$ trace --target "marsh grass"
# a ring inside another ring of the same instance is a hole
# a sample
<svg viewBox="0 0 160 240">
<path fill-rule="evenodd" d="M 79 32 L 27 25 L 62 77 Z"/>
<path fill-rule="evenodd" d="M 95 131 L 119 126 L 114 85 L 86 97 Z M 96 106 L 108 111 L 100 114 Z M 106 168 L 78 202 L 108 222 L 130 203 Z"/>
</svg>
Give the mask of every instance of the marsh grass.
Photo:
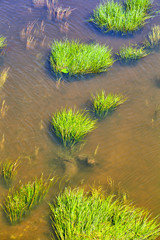
<svg viewBox="0 0 160 240">
<path fill-rule="evenodd" d="M 142 47 L 135 45 L 131 45 L 129 46 L 125 46 L 121 47 L 118 53 L 115 54 L 118 56 L 118 57 L 120 61 L 124 62 L 128 62 L 138 60 L 148 55 L 149 54 L 145 48 L 143 47 Z"/>
<path fill-rule="evenodd" d="M 74 145 L 80 141 L 90 132 L 95 129 L 95 127 L 96 121 L 91 119 L 88 114 L 84 111 L 75 110 L 69 109 L 61 109 L 63 110 L 57 112 L 53 115 L 51 125 L 52 123 L 53 130 L 55 134 L 60 141 L 63 145 L 65 147 L 70 147 Z"/>
<path fill-rule="evenodd" d="M 145 47 L 152 48 L 159 47 L 160 45 L 160 25 L 154 25 L 151 30 L 151 31 L 148 35 L 146 40 L 145 41 Z"/>
<path fill-rule="evenodd" d="M 7 112 L 9 108 L 10 107 L 6 104 L 5 100 L 3 100 L 0 108 L 0 116 L 1 114 L 0 119 L 1 119 L 5 117 Z"/>
<path fill-rule="evenodd" d="M 36 45 L 37 42 L 35 38 L 33 37 L 35 36 L 29 36 L 26 41 L 26 48 L 29 49 L 34 49 Z"/>
<path fill-rule="evenodd" d="M 1 49 L 7 45 L 6 38 L 2 36 L 0 36 L 0 49 Z"/>
<path fill-rule="evenodd" d="M 84 189 L 76 188 L 72 190 L 70 188 L 66 188 L 63 192 L 59 194 L 56 200 L 53 204 L 49 204 L 51 211 L 51 222 L 53 230 L 52 239 L 67 240 L 73 239 L 76 240 L 91 240 L 95 239 L 104 240 L 119 239 L 117 240 L 144 239 L 156 239 L 157 235 L 159 237 L 160 227 L 155 219 L 151 219 L 149 214 L 140 208 L 136 208 L 130 203 L 124 199 L 118 198 L 114 195 L 110 194 L 106 194 L 99 188 L 93 188 L 89 191 L 85 192 Z"/>
<path fill-rule="evenodd" d="M 3 133 L 2 138 L 0 141 L 0 150 L 3 151 L 5 144 L 5 137 Z"/>
<path fill-rule="evenodd" d="M 63 41 L 56 41 L 52 44 L 50 60 L 51 66 L 52 67 L 54 72 L 59 73 L 63 73 L 72 75 L 81 74 L 97 73 L 107 71 L 109 67 L 113 64 L 114 61 L 111 54 L 111 48 L 110 50 L 107 46 L 96 44 L 87 44 L 81 43 L 77 40 L 74 40 L 70 41 L 67 40 Z"/>
<path fill-rule="evenodd" d="M 45 25 L 43 19 L 39 24 L 37 20 L 28 23 L 27 26 L 22 29 L 20 33 L 21 40 L 25 40 L 26 44 L 26 48 L 29 49 L 33 49 L 39 44 L 43 47 L 44 47 L 46 39 L 47 38 L 45 34 L 44 36 Z"/>
<path fill-rule="evenodd" d="M 107 112 L 112 111 L 114 110 L 120 105 L 124 103 L 127 99 L 124 95 L 118 94 L 111 94 L 106 95 L 105 91 L 102 90 L 101 92 L 96 94 L 96 96 L 92 95 L 92 111 L 95 115 L 96 117 L 101 119 L 105 117 L 109 113 Z"/>
<path fill-rule="evenodd" d="M 49 178 L 45 180 L 42 175 L 40 179 L 34 178 L 36 179 L 32 182 L 28 182 L 27 184 L 21 185 L 19 189 L 15 190 L 14 188 L 10 189 L 9 188 L 9 192 L 4 201 L 2 207 L 10 223 L 13 224 L 20 222 L 24 216 L 28 215 L 31 209 L 36 206 L 39 202 L 41 202 L 48 192 L 51 185 L 55 179 L 55 178 L 49 179 L 51 178 Z"/>
<path fill-rule="evenodd" d="M 8 77 L 8 73 L 10 68 L 4 68 L 0 74 L 0 88 L 2 88 L 6 81 Z"/>
<path fill-rule="evenodd" d="M 65 18 L 65 19 L 69 17 L 72 12 L 73 11 L 76 9 L 71 9 L 70 7 L 66 8 L 62 8 L 60 5 L 58 8 L 57 6 L 54 10 L 54 16 L 57 20 L 61 20 Z"/>
<path fill-rule="evenodd" d="M 59 6 L 58 1 L 59 0 L 46 0 L 46 4 L 48 11 L 48 17 L 51 21 L 52 17 L 54 17 L 54 19 L 59 20 L 67 19 L 75 9 L 71 9 L 70 7 L 66 8 L 64 8 L 61 6 Z"/>
<path fill-rule="evenodd" d="M 113 1 L 105 1 L 103 2 L 94 10 L 93 15 L 90 19 L 91 23 L 92 22 L 105 31 L 113 31 L 125 33 L 130 32 L 137 30 L 143 26 L 144 26 L 145 22 L 151 17 L 148 13 L 149 8 L 150 9 L 151 5 L 151 1 L 149 0 L 127 0 L 125 3 Z"/>
<path fill-rule="evenodd" d="M 33 3 L 35 7 L 40 8 L 45 6 L 46 2 L 45 0 L 33 0 Z"/>
<path fill-rule="evenodd" d="M 141 11 L 147 12 L 151 7 L 151 5 L 152 1 L 150 0 L 126 0 L 124 3 L 126 11 L 129 10 L 141 9 Z"/>
<path fill-rule="evenodd" d="M 7 187 L 8 186 L 11 184 L 17 173 L 17 167 L 18 167 L 20 163 L 18 160 L 14 162 L 8 161 L 7 161 L 3 163 L 2 162 L 0 166 L 1 172 L 1 176 L 3 180 Z"/>
<path fill-rule="evenodd" d="M 67 33 L 69 29 L 69 23 L 66 21 L 60 25 L 60 32 L 63 33 Z"/>
</svg>

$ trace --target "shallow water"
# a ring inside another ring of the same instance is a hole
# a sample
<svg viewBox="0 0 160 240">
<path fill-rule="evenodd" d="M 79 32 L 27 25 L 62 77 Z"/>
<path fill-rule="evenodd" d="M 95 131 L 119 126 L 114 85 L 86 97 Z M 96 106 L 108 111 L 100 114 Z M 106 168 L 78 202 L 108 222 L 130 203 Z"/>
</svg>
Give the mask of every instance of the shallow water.
<svg viewBox="0 0 160 240">
<path fill-rule="evenodd" d="M 85 78 L 65 80 L 58 84 L 55 77 L 50 71 L 47 60 L 50 52 L 49 44 L 54 39 L 70 38 L 68 39 L 78 38 L 84 42 L 96 41 L 105 44 L 109 44 L 116 52 L 122 44 L 137 43 L 143 41 L 145 36 L 150 30 L 153 24 L 159 22 L 160 17 L 156 17 L 148 22 L 142 30 L 131 36 L 125 37 L 109 34 L 103 34 L 91 24 L 86 21 L 99 1 L 94 0 L 64 1 L 58 1 L 64 7 L 76 8 L 68 18 L 69 28 L 68 33 L 60 32 L 61 21 L 48 20 L 46 8 L 35 8 L 32 2 L 20 0 L 10 2 L 2 0 L 0 4 L 0 34 L 7 37 L 8 44 L 5 54 L 0 57 L 0 71 L 5 67 L 10 67 L 9 76 L 4 86 L 0 91 L 1 103 L 4 99 L 9 108 L 4 118 L 0 118 L 0 148 L 2 161 L 8 159 L 15 160 L 21 155 L 21 163 L 18 169 L 18 173 L 13 185 L 17 185 L 20 180 L 24 183 L 43 173 L 46 177 L 51 173 L 56 173 L 57 176 L 62 177 L 68 172 L 71 178 L 70 182 L 72 186 L 78 185 L 83 179 L 86 184 L 90 184 L 94 182 L 105 185 L 109 176 L 114 180 L 116 184 L 120 183 L 122 187 L 129 193 L 130 197 L 137 206 L 144 207 L 150 210 L 154 215 L 159 214 L 160 204 L 160 196 L 159 192 L 160 186 L 160 113 L 159 109 L 160 99 L 160 52 L 155 52 L 140 61 L 136 65 L 125 66 L 115 63 L 109 72 Z M 111 115 L 98 124 L 98 128 L 86 137 L 86 143 L 81 152 L 93 156 L 96 149 L 99 145 L 95 159 L 97 164 L 92 168 L 79 163 L 75 169 L 72 163 L 65 171 L 63 160 L 57 158 L 57 154 L 61 149 L 54 137 L 50 136 L 49 123 L 52 113 L 64 106 L 86 108 L 91 93 L 95 93 L 103 88 L 106 92 L 121 93 L 127 94 L 128 100 Z M 47 204 L 54 196 L 58 189 L 57 184 L 50 192 L 47 197 L 20 225 L 10 226 L 1 212 L 0 221 L 0 240 L 12 239 L 38 240 L 49 240 L 50 227 L 49 222 L 49 210 Z M 37 37 L 37 44 L 34 49 L 26 49 L 26 41 L 20 37 L 20 31 L 35 19 L 39 25 L 44 20 L 45 28 L 43 35 Z M 4 186 L 0 184 L 0 203 L 8 191 Z M 46 36 L 45 43 L 41 46 L 44 36 Z M 158 1 L 154 8 L 159 9 Z"/>
</svg>

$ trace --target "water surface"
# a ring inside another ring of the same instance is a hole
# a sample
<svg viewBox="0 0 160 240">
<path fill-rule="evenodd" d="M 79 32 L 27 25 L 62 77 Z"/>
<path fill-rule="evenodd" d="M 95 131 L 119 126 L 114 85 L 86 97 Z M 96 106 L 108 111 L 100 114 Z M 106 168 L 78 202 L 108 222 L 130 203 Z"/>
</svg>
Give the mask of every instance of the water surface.
<svg viewBox="0 0 160 240">
<path fill-rule="evenodd" d="M 21 162 L 14 185 L 17 185 L 20 180 L 24 183 L 43 173 L 47 177 L 51 172 L 63 178 L 66 173 L 62 159 L 57 160 L 57 151 L 61 151 L 59 145 L 49 132 L 49 123 L 52 113 L 63 107 L 69 107 L 86 108 L 91 94 L 103 89 L 107 92 L 127 94 L 128 100 L 111 115 L 98 124 L 98 128 L 86 137 L 86 143 L 81 152 L 92 156 L 98 145 L 95 167 L 88 167 L 78 163 L 76 170 L 70 172 L 71 178 L 70 182 L 72 186 L 78 185 L 83 179 L 87 185 L 96 182 L 105 185 L 109 176 L 114 180 L 116 184 L 120 183 L 122 187 L 127 191 L 136 205 L 150 210 L 154 215 L 159 214 L 160 204 L 160 196 L 159 192 L 160 186 L 160 106 L 160 52 L 155 52 L 140 61 L 136 65 L 125 66 L 115 63 L 109 72 L 85 78 L 65 80 L 59 85 L 55 77 L 50 71 L 48 64 L 48 59 L 50 51 L 49 43 L 56 39 L 68 38 L 73 39 L 79 39 L 83 42 L 89 42 L 93 41 L 109 45 L 115 53 L 123 44 L 142 42 L 154 24 L 159 22 L 160 17 L 156 17 L 148 22 L 143 29 L 134 34 L 127 37 L 113 34 L 104 34 L 86 21 L 99 2 L 95 0 L 59 1 L 60 6 L 75 8 L 68 19 L 69 29 L 67 33 L 60 31 L 61 22 L 47 19 L 47 8 L 35 8 L 32 2 L 23 0 L 9 1 L 2 0 L 0 4 L 0 34 L 7 37 L 8 45 L 5 55 L 0 57 L 0 71 L 5 67 L 10 67 L 9 77 L 4 86 L 0 91 L 1 101 L 5 100 L 9 108 L 5 117 L 0 119 L 0 148 L 2 161 L 8 159 L 15 160 L 21 155 Z M 1 211 L 0 222 L 0 240 L 12 239 L 38 240 L 49 240 L 50 227 L 49 222 L 49 210 L 47 204 L 58 191 L 58 186 L 52 188 L 45 201 L 30 214 L 20 225 L 10 226 Z M 43 19 L 45 27 L 43 35 L 37 37 L 37 44 L 34 49 L 26 49 L 26 42 L 20 35 L 22 29 L 35 20 L 40 25 Z M 0 184 L 0 199 L 1 203 L 8 191 L 4 186 Z M 41 42 L 46 35 L 45 45 Z M 158 9 L 158 2 L 154 7 Z M 67 171 L 71 171 L 68 166 Z"/>
</svg>

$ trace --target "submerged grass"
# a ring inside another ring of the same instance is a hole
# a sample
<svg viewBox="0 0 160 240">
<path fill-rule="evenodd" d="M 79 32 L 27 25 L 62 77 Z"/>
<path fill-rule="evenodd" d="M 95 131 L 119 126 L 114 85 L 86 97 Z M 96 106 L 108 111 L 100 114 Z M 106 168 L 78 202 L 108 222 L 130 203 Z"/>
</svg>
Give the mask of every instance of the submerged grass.
<svg viewBox="0 0 160 240">
<path fill-rule="evenodd" d="M 82 140 L 85 136 L 95 128 L 96 121 L 91 119 L 88 114 L 84 111 L 75 110 L 69 109 L 61 109 L 63 110 L 57 112 L 53 115 L 51 124 L 52 124 L 54 132 L 58 139 L 60 140 L 64 147 L 70 147 Z"/>
<path fill-rule="evenodd" d="M 110 50 L 107 46 L 96 44 L 87 44 L 81 43 L 77 40 L 74 40 L 70 41 L 67 40 L 63 41 L 56 41 L 52 44 L 50 60 L 51 65 L 53 69 L 56 73 L 67 73 L 71 75 L 79 74 L 83 74 L 96 73 L 107 71 L 109 67 L 113 64 L 114 61 L 111 54 L 111 48 Z"/>
<path fill-rule="evenodd" d="M 114 110 L 120 105 L 126 101 L 127 99 L 124 95 L 118 94 L 111 94 L 106 95 L 105 91 L 102 90 L 101 92 L 96 94 L 96 96 L 92 96 L 92 110 L 96 117 L 101 119 L 105 117 L 109 113 L 107 112 L 112 111 Z"/>
<path fill-rule="evenodd" d="M 51 221 L 54 234 L 52 235 L 52 239 L 67 240 L 72 240 L 70 239 L 79 240 L 91 240 L 95 239 L 102 240 L 109 240 L 113 239 L 117 240 L 146 239 L 156 239 L 160 234 L 160 227 L 156 221 L 156 219 L 150 219 L 150 215 L 146 212 L 140 208 L 136 208 L 132 205 L 119 198 L 115 198 L 115 195 L 107 195 L 99 189 L 92 188 L 91 190 L 85 193 L 84 189 L 77 188 L 72 190 L 68 187 L 63 193 L 59 194 L 54 204 L 50 204 L 51 214 Z"/>
<path fill-rule="evenodd" d="M 129 47 L 125 46 L 121 47 L 118 53 L 115 54 L 117 54 L 119 59 L 121 59 L 119 60 L 125 62 L 134 61 L 140 59 L 148 55 L 149 53 L 143 48 L 145 47 L 141 47 L 136 45 L 130 45 Z"/>
<path fill-rule="evenodd" d="M 21 185 L 19 189 L 18 190 L 10 189 L 8 194 L 3 203 L 2 207 L 7 217 L 11 224 L 14 224 L 20 221 L 25 215 L 29 214 L 30 210 L 40 202 L 46 195 L 52 183 L 52 181 L 56 178 L 49 179 L 49 178 L 45 180 L 44 181 L 43 174 L 40 179 L 36 178 L 33 182 L 29 182 L 25 185 Z"/>
<path fill-rule="evenodd" d="M 103 2 L 94 10 L 93 15 L 90 20 L 92 22 L 105 31 L 113 31 L 125 33 L 130 32 L 137 30 L 145 24 L 145 21 L 151 17 L 148 13 L 149 8 L 150 10 L 151 4 L 151 0 L 128 0 L 123 3 L 112 0 L 113 1 L 105 1 Z"/>
<path fill-rule="evenodd" d="M 6 46 L 6 38 L 2 36 L 0 36 L 0 49 L 1 49 Z"/>
<path fill-rule="evenodd" d="M 145 42 L 145 46 L 150 48 L 154 48 L 160 46 L 160 25 L 154 25 L 152 28 L 151 32 L 149 33 Z"/>
<path fill-rule="evenodd" d="M 1 174 L 2 178 L 7 186 L 8 186 L 12 183 L 12 179 L 13 180 L 17 173 L 17 168 L 19 164 L 17 159 L 17 161 L 15 162 L 7 161 L 3 163 L 1 163 Z"/>
<path fill-rule="evenodd" d="M 6 81 L 8 77 L 8 73 L 10 68 L 4 68 L 2 72 L 0 74 L 0 88 L 2 88 Z"/>
</svg>

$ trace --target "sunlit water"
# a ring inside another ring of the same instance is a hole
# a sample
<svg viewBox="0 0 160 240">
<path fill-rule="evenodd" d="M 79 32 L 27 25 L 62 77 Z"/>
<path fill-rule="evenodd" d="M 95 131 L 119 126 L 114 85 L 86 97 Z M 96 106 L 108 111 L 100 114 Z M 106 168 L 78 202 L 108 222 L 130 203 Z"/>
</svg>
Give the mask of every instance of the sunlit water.
<svg viewBox="0 0 160 240">
<path fill-rule="evenodd" d="M 160 17 L 156 17 L 148 22 L 143 29 L 131 36 L 125 37 L 109 34 L 103 34 L 91 24 L 87 22 L 92 10 L 100 2 L 95 0 L 64 1 L 58 2 L 64 7 L 76 8 L 68 18 L 69 28 L 68 33 L 60 32 L 60 25 L 64 22 L 47 19 L 47 8 L 35 8 L 31 1 L 9 1 L 1 0 L 0 5 L 0 34 L 7 37 L 8 45 L 4 55 L 0 57 L 0 71 L 5 67 L 10 67 L 9 76 L 4 86 L 0 91 L 1 101 L 5 100 L 8 110 L 4 118 L 0 118 L 0 148 L 2 161 L 8 159 L 15 160 L 21 155 L 21 163 L 18 169 L 18 173 L 13 185 L 17 186 L 20 180 L 24 183 L 43 173 L 47 176 L 52 173 L 62 178 L 69 170 L 70 182 L 72 186 L 78 185 L 83 179 L 86 184 L 97 183 L 106 184 L 107 177 L 111 177 L 116 184 L 120 183 L 122 188 L 129 193 L 130 197 L 137 206 L 144 207 L 150 210 L 154 215 L 159 214 L 160 204 L 160 111 L 160 52 L 155 52 L 140 61 L 136 65 L 125 66 L 115 63 L 110 72 L 85 78 L 65 80 L 59 84 L 49 68 L 48 59 L 50 51 L 49 43 L 56 39 L 68 38 L 73 39 L 79 39 L 84 42 L 97 42 L 109 45 L 113 48 L 113 52 L 117 51 L 121 45 L 142 42 L 154 23 L 159 23 Z M 86 144 L 80 152 L 93 156 L 97 147 L 98 150 L 95 158 L 96 164 L 93 168 L 77 162 L 75 168 L 71 165 L 64 169 L 64 162 L 56 157 L 61 148 L 49 132 L 49 124 L 52 113 L 65 106 L 86 109 L 91 94 L 102 89 L 108 92 L 127 94 L 128 100 L 111 115 L 97 125 L 97 129 L 86 137 Z M 50 238 L 49 209 L 47 203 L 54 197 L 58 190 L 58 186 L 52 188 L 47 197 L 20 225 L 10 226 L 2 212 L 0 218 L 0 240 L 12 239 L 38 240 L 46 240 Z M 37 44 L 34 49 L 26 49 L 26 40 L 20 37 L 20 31 L 35 19 L 39 25 L 44 20 L 45 29 L 42 36 L 37 37 Z M 8 191 L 1 183 L 0 188 L 0 201 L 2 202 Z M 45 44 L 41 42 L 46 35 Z"/>
</svg>

